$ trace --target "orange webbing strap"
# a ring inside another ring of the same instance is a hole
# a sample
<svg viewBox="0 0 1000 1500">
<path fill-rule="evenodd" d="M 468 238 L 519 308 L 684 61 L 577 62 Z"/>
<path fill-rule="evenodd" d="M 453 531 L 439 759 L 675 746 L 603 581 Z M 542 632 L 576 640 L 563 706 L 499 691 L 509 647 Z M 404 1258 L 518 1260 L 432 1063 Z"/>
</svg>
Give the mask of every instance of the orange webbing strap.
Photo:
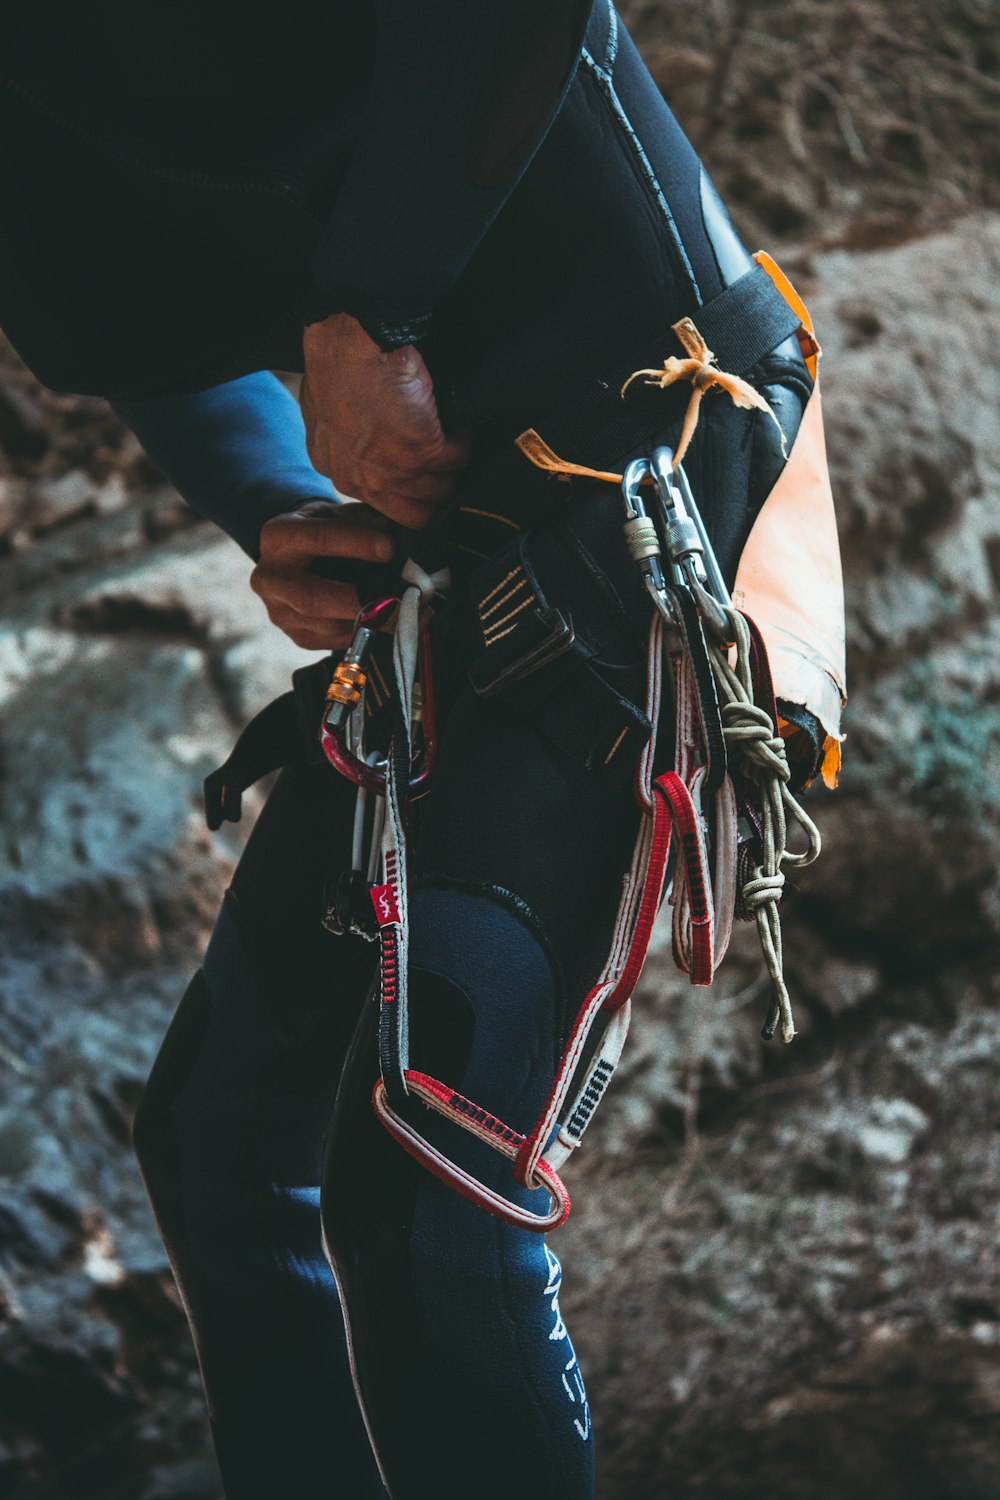
<svg viewBox="0 0 1000 1500">
<path fill-rule="evenodd" d="M 546 472 L 567 478 L 578 477 L 591 478 L 618 485 L 622 482 L 622 475 L 614 472 L 597 470 L 565 460 L 559 457 L 534 429 L 528 429 L 516 439 L 516 445 L 534 466 Z"/>
<path fill-rule="evenodd" d="M 792 284 L 767 252 L 757 251 L 752 258 L 767 274 L 790 308 L 800 319 L 798 339 L 811 376 L 815 382 L 818 372 L 818 362 L 822 352 L 816 336 L 811 316 L 806 306 Z"/>
</svg>

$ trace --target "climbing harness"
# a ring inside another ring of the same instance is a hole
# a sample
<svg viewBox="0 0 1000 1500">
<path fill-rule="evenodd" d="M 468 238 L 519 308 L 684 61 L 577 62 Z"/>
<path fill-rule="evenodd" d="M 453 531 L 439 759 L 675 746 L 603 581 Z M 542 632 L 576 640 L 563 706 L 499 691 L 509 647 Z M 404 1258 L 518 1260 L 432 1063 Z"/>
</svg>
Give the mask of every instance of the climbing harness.
<svg viewBox="0 0 1000 1500">
<path fill-rule="evenodd" d="M 206 787 L 210 826 L 239 815 L 240 790 L 273 765 L 288 763 L 277 749 L 293 724 L 319 726 L 319 749 L 331 766 L 358 786 L 351 865 L 328 896 L 324 921 L 331 930 L 378 940 L 379 1070 L 371 1101 L 378 1120 L 411 1157 L 458 1192 L 511 1224 L 545 1233 L 565 1221 L 571 1204 L 559 1171 L 578 1146 L 617 1066 L 629 1026 L 630 1000 L 645 960 L 657 911 L 669 888 L 674 961 L 696 986 L 711 985 L 737 920 L 755 921 L 772 987 L 763 1036 L 796 1034 L 783 968 L 779 906 L 787 867 L 809 864 L 820 852 L 820 835 L 793 792 L 787 743 L 818 703 L 824 780 L 836 778 L 843 671 L 838 651 L 836 605 L 839 574 L 810 537 L 832 518 L 815 389 L 782 475 L 754 525 L 730 596 L 683 464 L 706 393 L 714 389 L 778 422 L 773 409 L 743 377 L 722 371 L 699 328 L 687 317 L 673 328 L 688 357 L 637 370 L 624 381 L 623 394 L 639 379 L 662 389 L 687 380 L 692 392 L 675 449 L 662 445 L 615 473 L 564 460 L 532 429 L 516 445 L 535 467 L 568 480 L 582 476 L 620 487 L 625 545 L 652 606 L 646 641 L 643 709 L 596 672 L 567 615 L 547 599 L 522 528 L 504 514 L 478 504 L 457 510 L 518 533 L 517 540 L 485 552 L 454 543 L 479 558 L 473 651 L 460 652 L 462 677 L 482 698 L 514 689 L 552 743 L 607 779 L 629 777 L 641 817 L 604 967 L 572 1021 L 544 1110 L 526 1134 L 409 1062 L 407 853 L 417 801 L 430 785 L 438 734 L 432 631 L 452 581 L 450 570 L 427 571 L 412 557 L 402 570 L 399 595 L 382 595 L 360 612 L 350 647 L 328 670 L 317 706 L 316 667 L 297 673 L 296 691 L 268 707 Z M 540 1213 L 484 1184 L 423 1134 L 417 1103 L 510 1159 L 515 1184 L 547 1192 L 550 1207 Z M 827 632 L 811 629 L 806 602 L 773 586 L 758 531 L 774 551 L 774 503 L 784 506 L 781 526 L 814 569 Z M 794 321 L 813 377 L 818 350 L 806 312 L 775 266 L 761 256 L 758 268 L 718 300 L 771 308 L 775 296 Z M 819 501 L 798 533 L 787 503 L 792 484 Z M 667 694 L 673 707 L 672 764 L 665 769 L 661 708 Z M 784 718 L 779 718 L 769 650 L 774 647 L 781 670 Z M 750 328 L 739 354 L 749 369 L 759 333 Z M 760 629 L 746 605 L 763 599 Z M 791 827 L 798 828 L 803 847 L 788 847 Z"/>
<path fill-rule="evenodd" d="M 379 1073 L 372 1104 L 383 1126 L 414 1159 L 459 1192 L 511 1224 L 544 1232 L 565 1221 L 570 1201 L 558 1170 L 580 1142 L 618 1062 L 629 1026 L 630 998 L 644 962 L 672 851 L 677 851 L 672 889 L 674 959 L 695 985 L 710 985 L 728 946 L 737 905 L 757 920 L 774 991 L 764 1035 L 772 1035 L 779 1019 L 786 1041 L 795 1034 L 783 975 L 778 910 L 785 863 L 806 864 L 819 853 L 819 834 L 788 788 L 789 772 L 784 743 L 779 735 L 763 640 L 732 604 L 690 487 L 672 449 L 662 447 L 630 464 L 621 479 L 625 540 L 655 608 L 648 632 L 646 713 L 652 729 L 636 770 L 635 795 L 643 814 L 607 961 L 575 1019 L 544 1112 L 526 1136 L 443 1082 L 409 1066 L 407 987 L 406 788 L 412 769 L 416 662 L 421 652 L 421 616 L 448 579 L 407 563 L 394 645 L 398 706 L 384 773 L 385 815 L 381 830 L 382 881 L 370 886 L 380 945 Z M 511 1159 L 515 1180 L 524 1187 L 545 1189 L 552 1205 L 538 1214 L 482 1183 L 425 1137 L 413 1120 L 411 1098 Z M 533 603 L 522 576 L 512 568 L 482 600 L 487 632 L 497 636 Z M 659 714 L 665 674 L 671 682 L 676 718 L 674 768 L 654 776 Z M 341 703 L 342 680 L 352 685 L 371 619 L 365 614 L 349 654 L 349 671 L 330 685 L 334 703 Z M 785 846 L 789 818 L 805 830 L 806 848 L 794 854 Z"/>
</svg>

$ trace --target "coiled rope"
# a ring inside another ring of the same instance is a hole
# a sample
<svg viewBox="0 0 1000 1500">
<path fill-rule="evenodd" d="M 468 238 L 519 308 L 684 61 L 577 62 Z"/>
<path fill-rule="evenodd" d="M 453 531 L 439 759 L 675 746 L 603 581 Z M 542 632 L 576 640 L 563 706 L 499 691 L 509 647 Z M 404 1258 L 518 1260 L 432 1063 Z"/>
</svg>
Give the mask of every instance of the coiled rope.
<svg viewBox="0 0 1000 1500">
<path fill-rule="evenodd" d="M 771 982 L 772 1002 L 762 1034 L 770 1040 L 780 1022 L 783 1040 L 790 1043 L 796 1031 L 784 975 L 781 926 L 778 908 L 785 882 L 782 865 L 805 866 L 815 861 L 821 850 L 821 833 L 789 789 L 790 771 L 785 747 L 767 711 L 754 702 L 751 668 L 751 636 L 744 617 L 733 608 L 725 610 L 735 646 L 735 664 L 724 648 L 713 647 L 709 653 L 718 688 L 723 729 L 731 764 L 756 787 L 760 798 L 762 860 L 740 890 L 745 909 L 753 914 Z M 797 824 L 806 837 L 806 849 L 797 852 L 786 847 L 789 820 Z"/>
</svg>

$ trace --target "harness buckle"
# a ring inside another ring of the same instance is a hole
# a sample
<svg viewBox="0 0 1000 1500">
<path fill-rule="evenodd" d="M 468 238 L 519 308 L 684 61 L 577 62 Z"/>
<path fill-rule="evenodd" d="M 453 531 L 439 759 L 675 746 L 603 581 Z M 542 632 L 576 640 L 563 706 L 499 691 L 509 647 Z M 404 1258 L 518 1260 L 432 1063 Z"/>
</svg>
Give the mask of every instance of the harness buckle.
<svg viewBox="0 0 1000 1500">
<path fill-rule="evenodd" d="M 476 694 L 483 698 L 491 697 L 506 687 L 527 677 L 567 653 L 573 648 L 576 638 L 572 622 L 556 608 L 548 607 L 535 611 L 533 618 L 547 628 L 548 635 L 497 672 L 492 674 L 489 669 L 490 649 L 468 669 L 468 678 Z"/>
</svg>

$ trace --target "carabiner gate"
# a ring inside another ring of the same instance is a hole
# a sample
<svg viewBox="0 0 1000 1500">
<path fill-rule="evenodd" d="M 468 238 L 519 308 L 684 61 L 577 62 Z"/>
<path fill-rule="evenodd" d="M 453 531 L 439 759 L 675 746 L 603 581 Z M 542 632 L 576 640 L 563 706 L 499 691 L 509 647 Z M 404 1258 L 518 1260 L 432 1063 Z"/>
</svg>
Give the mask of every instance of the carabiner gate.
<svg viewBox="0 0 1000 1500">
<path fill-rule="evenodd" d="M 399 603 L 396 597 L 385 597 L 366 606 L 358 615 L 351 643 L 334 669 L 326 697 L 326 704 L 319 734 L 321 746 L 327 759 L 335 770 L 366 791 L 384 794 L 386 777 L 384 762 L 377 763 L 352 741 L 350 732 L 355 715 L 361 706 L 368 677 L 368 666 L 374 641 L 382 625 Z M 409 790 L 413 797 L 425 792 L 436 753 L 436 713 L 429 644 L 425 633 L 421 643 L 420 661 L 423 690 L 419 700 L 423 754 L 419 769 L 411 775 Z"/>
<path fill-rule="evenodd" d="M 731 633 L 727 611 L 732 607 L 730 595 L 683 467 L 673 465 L 673 450 L 664 445 L 654 451 L 648 465 L 658 494 L 666 544 L 672 562 L 675 581 L 688 587 L 693 595 L 705 622 L 721 644 L 730 643 Z"/>
</svg>

